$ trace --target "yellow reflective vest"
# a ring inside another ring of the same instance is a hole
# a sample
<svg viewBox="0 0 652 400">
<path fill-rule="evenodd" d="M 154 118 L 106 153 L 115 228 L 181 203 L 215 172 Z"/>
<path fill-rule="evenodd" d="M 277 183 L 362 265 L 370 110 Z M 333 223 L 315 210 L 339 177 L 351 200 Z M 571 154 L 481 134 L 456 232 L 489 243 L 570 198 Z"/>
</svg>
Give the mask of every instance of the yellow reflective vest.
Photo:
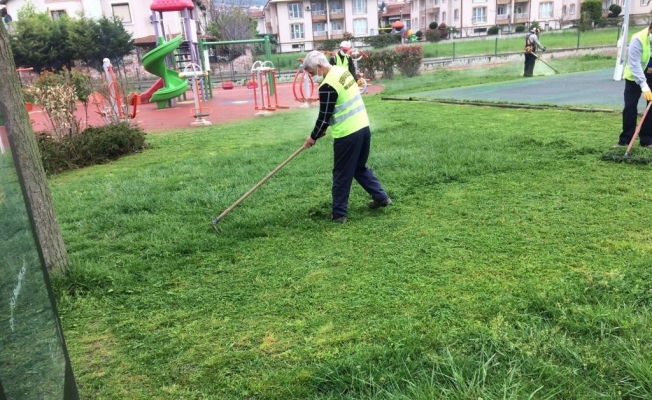
<svg viewBox="0 0 652 400">
<path fill-rule="evenodd" d="M 369 121 L 364 103 L 361 96 L 356 80 L 346 68 L 339 66 L 332 66 L 320 86 L 326 84 L 328 84 L 336 90 L 338 96 L 333 114 L 329 122 L 332 136 L 336 139 L 347 136 L 363 128 L 369 126 Z"/>
<path fill-rule="evenodd" d="M 650 29 L 646 28 L 633 35 L 632 39 L 637 38 L 639 39 L 642 45 L 641 64 L 644 72 L 648 63 L 649 63 L 651 51 L 650 50 L 650 41 L 648 35 Z M 624 74 L 624 78 L 631 81 L 635 81 L 634 75 L 633 75 L 628 63 L 626 63 Z"/>
<path fill-rule="evenodd" d="M 349 68 L 349 57 L 345 56 L 346 57 L 341 57 L 340 53 L 338 51 L 334 56 L 336 61 L 336 65 L 339 66 L 341 66 L 347 69 Z"/>
</svg>

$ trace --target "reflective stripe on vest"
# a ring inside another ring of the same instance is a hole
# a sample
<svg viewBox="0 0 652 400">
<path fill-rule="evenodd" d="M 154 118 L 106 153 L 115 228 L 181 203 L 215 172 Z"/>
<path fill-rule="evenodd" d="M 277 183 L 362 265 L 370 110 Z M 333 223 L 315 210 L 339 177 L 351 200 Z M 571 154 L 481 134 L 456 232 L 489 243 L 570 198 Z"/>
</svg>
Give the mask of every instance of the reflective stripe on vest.
<svg viewBox="0 0 652 400">
<path fill-rule="evenodd" d="M 642 44 L 641 65 L 644 72 L 650 59 L 650 41 L 648 35 L 649 30 L 650 29 L 646 28 L 633 35 L 632 39 L 634 38 L 638 38 Z M 624 78 L 631 81 L 635 81 L 634 75 L 632 73 L 628 63 L 626 63 L 624 73 Z"/>
<path fill-rule="evenodd" d="M 357 82 L 346 68 L 339 66 L 332 66 L 321 84 L 327 84 L 334 88 L 338 95 L 333 114 L 329 122 L 332 136 L 336 139 L 347 136 L 369 125 L 369 121 L 364 103 L 360 94 Z"/>
</svg>

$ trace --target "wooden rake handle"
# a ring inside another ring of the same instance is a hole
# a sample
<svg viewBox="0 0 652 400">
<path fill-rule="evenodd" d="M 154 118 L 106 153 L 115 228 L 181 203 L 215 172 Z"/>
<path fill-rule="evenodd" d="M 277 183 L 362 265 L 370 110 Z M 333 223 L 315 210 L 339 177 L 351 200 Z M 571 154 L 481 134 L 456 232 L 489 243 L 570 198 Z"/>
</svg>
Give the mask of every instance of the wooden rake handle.
<svg viewBox="0 0 652 400">
<path fill-rule="evenodd" d="M 260 181 L 239 198 L 239 199 L 218 216 L 213 219 L 213 226 L 217 231 L 217 223 L 232 211 L 236 207 L 250 195 L 254 192 L 268 180 L 277 172 L 282 168 L 306 148 L 303 145 L 298 149 L 286 159 L 279 165 L 270 172 Z"/>
<path fill-rule="evenodd" d="M 652 104 L 652 102 L 648 102 L 644 112 L 640 121 L 636 128 L 636 129 L 631 139 L 625 152 L 625 156 L 628 156 L 638 135 L 639 135 L 640 131 L 645 120 L 649 110 Z"/>
</svg>

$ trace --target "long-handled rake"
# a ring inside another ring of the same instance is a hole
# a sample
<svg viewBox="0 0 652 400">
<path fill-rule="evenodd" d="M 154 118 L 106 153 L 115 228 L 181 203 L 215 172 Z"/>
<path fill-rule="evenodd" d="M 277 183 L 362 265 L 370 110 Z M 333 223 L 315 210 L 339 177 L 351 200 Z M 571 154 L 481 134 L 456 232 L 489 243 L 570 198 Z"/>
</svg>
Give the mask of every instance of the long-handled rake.
<svg viewBox="0 0 652 400">
<path fill-rule="evenodd" d="M 234 203 L 218 216 L 213 218 L 212 225 L 215 231 L 219 233 L 218 223 L 236 207 L 250 195 L 254 192 L 261 186 L 270 178 L 277 172 L 294 158 L 306 148 L 302 144 L 302 146 L 269 173 L 260 181 L 250 189 L 243 195 Z"/>
<path fill-rule="evenodd" d="M 648 163 L 652 162 L 652 158 L 635 157 L 631 157 L 630 152 L 639 134 L 648 113 L 652 105 L 652 102 L 648 102 L 644 112 L 639 123 L 636 128 L 631 140 L 630 141 L 624 154 L 622 155 L 611 154 L 607 153 L 602 155 L 602 159 L 608 161 L 613 161 L 626 162 L 626 161 L 638 163 Z"/>
<path fill-rule="evenodd" d="M 539 55 L 533 52 L 532 54 L 540 61 L 547 66 L 552 69 L 555 73 L 555 74 L 559 74 L 559 71 L 554 68 L 543 60 Z"/>
</svg>

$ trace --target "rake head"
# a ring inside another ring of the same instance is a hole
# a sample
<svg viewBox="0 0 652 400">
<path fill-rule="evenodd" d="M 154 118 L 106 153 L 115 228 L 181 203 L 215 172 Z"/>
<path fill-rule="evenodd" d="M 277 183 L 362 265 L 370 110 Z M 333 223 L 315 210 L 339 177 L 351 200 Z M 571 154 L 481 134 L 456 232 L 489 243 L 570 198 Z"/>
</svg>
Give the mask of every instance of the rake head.
<svg viewBox="0 0 652 400">
<path fill-rule="evenodd" d="M 212 220 L 212 226 L 216 233 L 220 233 L 220 228 L 219 230 L 218 224 L 221 219 L 221 217 L 214 217 Z"/>
<path fill-rule="evenodd" d="M 648 164 L 652 162 L 652 158 L 644 157 L 632 156 L 626 153 L 621 155 L 619 154 L 611 154 L 607 153 L 602 155 L 602 160 L 604 161 L 625 162 L 641 164 Z"/>
</svg>

